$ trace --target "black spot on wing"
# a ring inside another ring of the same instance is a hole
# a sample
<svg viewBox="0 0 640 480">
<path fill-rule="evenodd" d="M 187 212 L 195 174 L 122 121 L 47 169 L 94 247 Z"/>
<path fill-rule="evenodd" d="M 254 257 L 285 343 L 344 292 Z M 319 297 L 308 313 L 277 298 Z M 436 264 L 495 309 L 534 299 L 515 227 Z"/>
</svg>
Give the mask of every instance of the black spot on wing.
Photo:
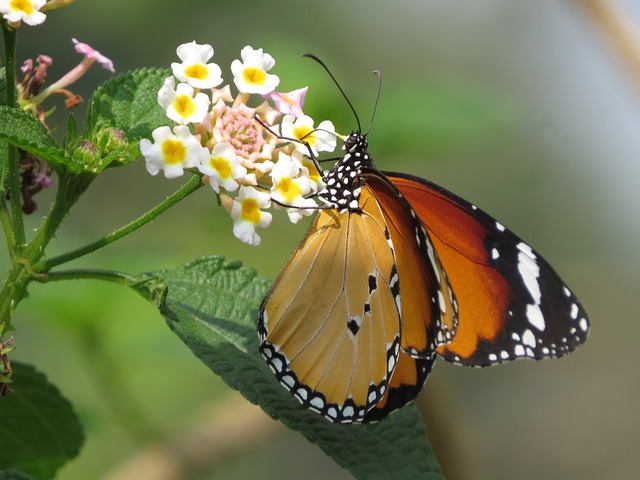
<svg viewBox="0 0 640 480">
<path fill-rule="evenodd" d="M 369 285 L 369 295 L 377 289 L 377 280 L 375 275 L 369 275 L 368 281 Z"/>
<path fill-rule="evenodd" d="M 347 326 L 353 335 L 355 336 L 358 332 L 360 328 L 360 324 L 359 323 L 356 319 L 352 318 L 347 322 Z"/>
</svg>

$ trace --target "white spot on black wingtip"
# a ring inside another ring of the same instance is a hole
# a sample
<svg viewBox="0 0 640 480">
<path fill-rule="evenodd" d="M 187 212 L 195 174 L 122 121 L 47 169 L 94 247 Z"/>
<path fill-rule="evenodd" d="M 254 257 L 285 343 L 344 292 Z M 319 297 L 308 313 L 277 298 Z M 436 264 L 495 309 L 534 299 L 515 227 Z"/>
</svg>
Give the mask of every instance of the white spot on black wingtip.
<svg viewBox="0 0 640 480">
<path fill-rule="evenodd" d="M 531 347 L 535 347 L 536 345 L 536 338 L 532 331 L 530 329 L 526 329 L 523 334 L 522 339 L 523 344 Z"/>
<path fill-rule="evenodd" d="M 541 331 L 544 331 L 546 327 L 545 320 L 541 309 L 542 295 L 539 282 L 540 268 L 536 260 L 536 256 L 530 246 L 523 242 L 519 242 L 516 247 L 519 251 L 517 258 L 518 260 L 517 268 L 525 287 L 532 298 L 532 303 L 526 304 L 526 317 L 529 323 Z"/>
<path fill-rule="evenodd" d="M 575 320 L 578 318 L 579 310 L 579 309 L 576 303 L 574 303 L 571 305 L 571 309 L 570 314 L 571 319 Z"/>
<path fill-rule="evenodd" d="M 584 332 L 587 332 L 589 327 L 588 321 L 584 317 L 580 319 L 579 324 L 580 329 Z"/>
</svg>

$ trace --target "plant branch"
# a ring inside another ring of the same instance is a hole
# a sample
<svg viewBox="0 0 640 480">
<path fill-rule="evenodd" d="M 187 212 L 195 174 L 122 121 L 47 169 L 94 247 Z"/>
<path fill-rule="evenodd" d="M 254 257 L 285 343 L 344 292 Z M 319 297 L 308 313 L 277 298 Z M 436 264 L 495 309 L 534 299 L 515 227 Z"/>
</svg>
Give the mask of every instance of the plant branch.
<svg viewBox="0 0 640 480">
<path fill-rule="evenodd" d="M 200 176 L 194 176 L 177 191 L 161 203 L 134 221 L 96 241 L 85 246 L 59 256 L 51 258 L 42 262 L 36 266 L 36 271 L 45 272 L 56 266 L 76 259 L 93 252 L 120 239 L 145 225 L 159 216 L 159 215 L 197 190 L 203 185 Z"/>
<path fill-rule="evenodd" d="M 3 181 L 9 184 L 2 184 L 2 192 L 5 193 L 7 185 L 10 197 L 10 209 L 12 222 L 13 240 L 7 235 L 7 243 L 14 249 L 21 249 L 25 243 L 25 233 L 23 219 L 23 214 L 21 208 L 21 201 L 18 148 L 6 144 L 7 152 L 7 165 L 2 166 Z M 2 26 L 4 42 L 6 99 L 8 106 L 14 107 L 16 103 L 16 49 L 17 31 L 8 26 L 6 22 L 2 22 Z"/>
<path fill-rule="evenodd" d="M 100 280 L 125 286 L 135 281 L 136 279 L 122 272 L 110 270 L 96 269 L 71 269 L 59 271 L 39 274 L 34 276 L 34 280 L 44 283 L 67 280 L 90 279 Z"/>
<path fill-rule="evenodd" d="M 8 212 L 6 202 L 4 198 L 0 198 L 0 223 L 4 232 L 7 244 L 8 252 L 13 252 L 15 247 L 15 242 L 11 220 L 9 210 Z"/>
<path fill-rule="evenodd" d="M 54 203 L 49 213 L 28 244 L 17 245 L 12 255 L 12 264 L 0 294 L 0 335 L 7 329 L 16 307 L 22 299 L 26 296 L 28 284 L 37 277 L 38 271 L 33 268 L 44 254 L 46 246 L 53 237 L 71 207 L 90 184 L 94 177 L 93 175 L 85 175 L 81 176 L 58 174 L 59 182 Z"/>
</svg>

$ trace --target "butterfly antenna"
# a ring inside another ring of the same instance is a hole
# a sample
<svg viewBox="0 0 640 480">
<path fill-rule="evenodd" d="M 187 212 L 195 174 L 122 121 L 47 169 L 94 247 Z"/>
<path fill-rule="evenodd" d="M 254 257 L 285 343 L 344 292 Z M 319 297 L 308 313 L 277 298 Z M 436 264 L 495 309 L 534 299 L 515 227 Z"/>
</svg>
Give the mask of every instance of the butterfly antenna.
<svg viewBox="0 0 640 480">
<path fill-rule="evenodd" d="M 372 127 L 373 123 L 376 113 L 380 97 L 382 84 L 382 75 L 380 71 L 376 69 L 372 73 L 377 76 L 379 81 L 377 93 L 372 115 L 370 121 L 367 131 L 364 135 L 366 137 L 369 133 Z"/>
<path fill-rule="evenodd" d="M 322 66 L 328 74 L 341 93 L 343 97 L 346 101 L 353 113 L 357 123 L 358 127 L 358 132 L 362 131 L 360 121 L 355 109 L 349 99 L 340 85 L 325 63 L 312 53 L 307 53 L 302 55 L 304 57 L 310 58 L 314 60 Z"/>
</svg>

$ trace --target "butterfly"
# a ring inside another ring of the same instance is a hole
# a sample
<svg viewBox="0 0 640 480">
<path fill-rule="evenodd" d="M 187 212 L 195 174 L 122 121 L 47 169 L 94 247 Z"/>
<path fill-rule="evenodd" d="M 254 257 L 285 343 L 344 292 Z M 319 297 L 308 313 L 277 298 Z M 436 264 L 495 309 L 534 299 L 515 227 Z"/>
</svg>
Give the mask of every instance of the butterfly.
<svg viewBox="0 0 640 480">
<path fill-rule="evenodd" d="M 318 195 L 327 208 L 319 209 L 313 222 L 260 306 L 258 325 L 260 352 L 280 383 L 305 406 L 336 423 L 364 423 L 377 421 L 413 400 L 421 390 L 438 356 L 458 365 L 482 367 L 522 358 L 539 359 L 565 356 L 587 340 L 590 324 L 583 306 L 550 265 L 524 241 L 476 206 L 430 181 L 414 176 L 377 170 L 369 153 L 366 136 L 357 131 L 350 134 L 343 144 L 344 155 L 324 177 L 325 187 Z"/>
</svg>

